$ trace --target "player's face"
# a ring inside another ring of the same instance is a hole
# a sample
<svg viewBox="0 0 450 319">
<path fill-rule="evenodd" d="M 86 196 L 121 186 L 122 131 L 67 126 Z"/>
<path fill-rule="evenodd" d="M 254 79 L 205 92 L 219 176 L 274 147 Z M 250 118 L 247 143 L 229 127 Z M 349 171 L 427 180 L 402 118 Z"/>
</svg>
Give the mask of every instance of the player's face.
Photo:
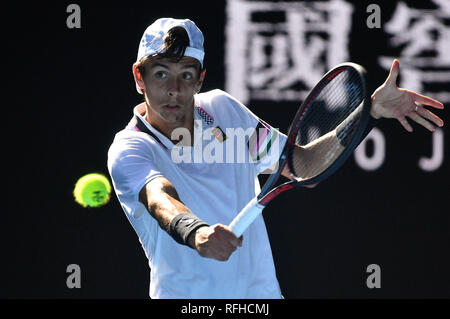
<svg viewBox="0 0 450 319">
<path fill-rule="evenodd" d="M 144 79 L 145 87 L 145 97 L 146 101 L 149 106 L 149 116 L 156 124 L 174 126 L 181 126 L 186 125 L 186 119 L 192 119 L 193 108 L 194 104 L 194 95 L 200 90 L 203 80 L 203 75 L 199 78 L 199 62 L 190 57 L 183 57 L 180 61 L 176 62 L 170 59 L 166 58 L 152 60 L 146 67 L 146 71 Z"/>
</svg>

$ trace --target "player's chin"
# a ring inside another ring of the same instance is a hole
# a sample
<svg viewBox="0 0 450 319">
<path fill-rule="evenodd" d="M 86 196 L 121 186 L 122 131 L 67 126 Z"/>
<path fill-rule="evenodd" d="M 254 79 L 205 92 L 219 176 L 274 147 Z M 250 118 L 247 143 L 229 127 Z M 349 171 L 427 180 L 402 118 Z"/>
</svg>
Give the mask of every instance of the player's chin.
<svg viewBox="0 0 450 319">
<path fill-rule="evenodd" d="M 179 123 L 185 116 L 184 112 L 181 108 L 177 110 L 165 110 L 164 108 L 160 114 L 166 123 L 173 124 Z"/>
</svg>

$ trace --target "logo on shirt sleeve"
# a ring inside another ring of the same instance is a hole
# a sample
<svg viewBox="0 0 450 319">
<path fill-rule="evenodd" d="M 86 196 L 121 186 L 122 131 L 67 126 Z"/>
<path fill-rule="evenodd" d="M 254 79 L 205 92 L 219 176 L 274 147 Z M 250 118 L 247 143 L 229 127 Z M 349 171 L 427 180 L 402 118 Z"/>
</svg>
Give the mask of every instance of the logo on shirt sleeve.
<svg viewBox="0 0 450 319">
<path fill-rule="evenodd" d="M 225 133 L 223 131 L 219 126 L 216 126 L 211 132 L 220 143 L 221 141 L 221 143 L 225 141 L 227 137 Z"/>
</svg>

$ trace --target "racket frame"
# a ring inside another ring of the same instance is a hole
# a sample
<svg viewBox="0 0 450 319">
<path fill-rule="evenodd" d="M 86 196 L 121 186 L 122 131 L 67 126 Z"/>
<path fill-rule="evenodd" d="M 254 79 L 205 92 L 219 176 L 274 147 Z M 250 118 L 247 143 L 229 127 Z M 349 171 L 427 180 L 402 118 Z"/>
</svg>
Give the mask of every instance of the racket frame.
<svg viewBox="0 0 450 319">
<path fill-rule="evenodd" d="M 367 72 L 363 67 L 355 63 L 345 62 L 336 66 L 331 70 L 327 72 L 309 93 L 295 115 L 288 133 L 288 138 L 281 154 L 277 171 L 271 175 L 264 185 L 257 197 L 259 204 L 265 207 L 272 200 L 280 194 L 296 187 L 316 184 L 324 180 L 334 173 L 348 158 L 357 146 L 368 122 L 370 114 L 371 100 L 367 88 Z M 295 148 L 295 140 L 303 118 L 314 100 L 321 91 L 325 85 L 342 72 L 349 67 L 354 69 L 360 74 L 362 85 L 362 90 L 365 97 L 363 101 L 362 109 L 357 131 L 355 132 L 351 142 L 345 149 L 338 159 L 320 174 L 309 179 L 299 180 L 293 176 L 293 180 L 283 183 L 269 191 L 277 182 L 285 167 L 287 165 L 290 172 L 292 172 L 291 164 L 288 158 L 288 153 Z"/>
</svg>

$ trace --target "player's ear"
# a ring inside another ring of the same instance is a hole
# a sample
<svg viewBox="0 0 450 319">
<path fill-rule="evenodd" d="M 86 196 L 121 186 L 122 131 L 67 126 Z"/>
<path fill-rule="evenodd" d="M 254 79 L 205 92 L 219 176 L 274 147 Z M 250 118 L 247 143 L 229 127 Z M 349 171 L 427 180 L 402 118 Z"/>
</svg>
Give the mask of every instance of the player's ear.
<svg viewBox="0 0 450 319">
<path fill-rule="evenodd" d="M 199 72 L 201 72 L 199 78 L 198 82 L 197 83 L 197 89 L 196 87 L 197 94 L 199 92 L 203 84 L 203 82 L 205 78 L 206 73 L 206 69 L 204 69 Z"/>
<path fill-rule="evenodd" d="M 142 95 L 145 89 L 145 84 L 141 73 L 138 68 L 136 64 L 133 64 L 132 69 L 133 76 L 138 90 Z"/>
</svg>

